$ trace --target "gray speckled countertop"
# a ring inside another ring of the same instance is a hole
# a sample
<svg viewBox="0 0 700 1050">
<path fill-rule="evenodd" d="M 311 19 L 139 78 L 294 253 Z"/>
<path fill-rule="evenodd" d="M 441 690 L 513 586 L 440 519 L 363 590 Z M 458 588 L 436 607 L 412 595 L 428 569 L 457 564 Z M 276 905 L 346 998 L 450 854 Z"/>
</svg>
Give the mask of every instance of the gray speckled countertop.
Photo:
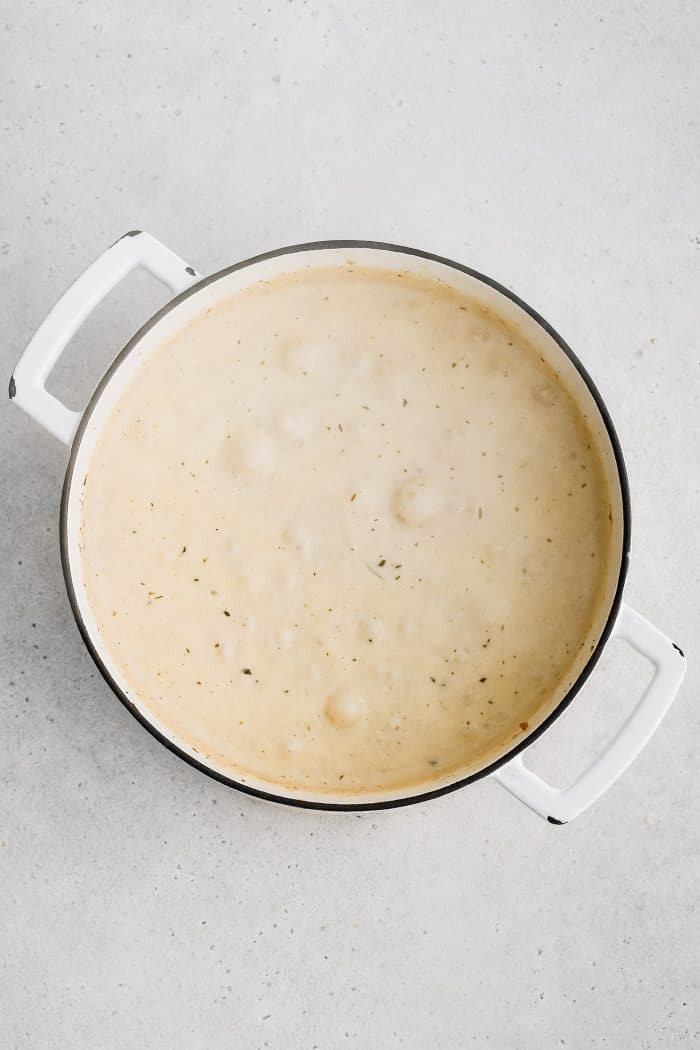
<svg viewBox="0 0 700 1050">
<path fill-rule="evenodd" d="M 588 365 L 611 409 L 625 449 L 634 500 L 633 553 L 627 598 L 687 649 L 691 667 L 678 700 L 648 748 L 604 800 L 567 828 L 553 829 L 489 781 L 404 811 L 362 815 L 322 814 L 274 807 L 222 787 L 175 759 L 132 719 L 99 678 L 73 624 L 60 573 L 56 516 L 67 451 L 6 402 L 2 409 L 2 644 L 0 770 L 0 1044 L 4 1048 L 230 1048 L 451 1050 L 470 1045 L 507 1049 L 689 1047 L 699 1040 L 698 967 L 700 640 L 698 629 L 700 180 L 698 119 L 700 23 L 694 3 L 436 2 L 323 4 L 319 2 L 39 4 L 8 0 L 0 25 L 2 367 L 5 375 L 56 297 L 101 249 L 130 227 L 148 229 L 204 272 L 275 246 L 317 238 L 357 236 L 412 244 L 462 260 L 510 285 L 552 321 Z M 644 679 L 644 665 L 616 642 L 574 705 L 533 751 L 532 766 L 563 783 L 582 767 L 629 711 Z M 162 289 L 144 276 L 131 278 L 90 320 L 53 375 L 51 386 L 78 407 L 127 335 L 164 299 Z"/>
</svg>

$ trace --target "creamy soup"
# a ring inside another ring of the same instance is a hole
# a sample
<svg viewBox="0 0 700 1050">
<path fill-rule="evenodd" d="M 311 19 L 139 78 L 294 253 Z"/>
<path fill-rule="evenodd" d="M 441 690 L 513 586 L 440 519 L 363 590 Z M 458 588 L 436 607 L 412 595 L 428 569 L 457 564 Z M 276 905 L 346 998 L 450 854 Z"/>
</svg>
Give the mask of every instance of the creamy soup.
<svg viewBox="0 0 700 1050">
<path fill-rule="evenodd" d="M 437 281 L 371 268 L 339 266 L 280 276 L 233 295 L 193 321 L 144 360 L 95 447 L 82 496 L 81 547 L 89 598 L 103 643 L 142 705 L 205 758 L 211 758 L 233 776 L 323 796 L 403 790 L 465 775 L 529 731 L 564 688 L 582 648 L 591 649 L 611 543 L 610 500 L 593 440 L 575 403 L 524 336 L 492 312 Z"/>
</svg>

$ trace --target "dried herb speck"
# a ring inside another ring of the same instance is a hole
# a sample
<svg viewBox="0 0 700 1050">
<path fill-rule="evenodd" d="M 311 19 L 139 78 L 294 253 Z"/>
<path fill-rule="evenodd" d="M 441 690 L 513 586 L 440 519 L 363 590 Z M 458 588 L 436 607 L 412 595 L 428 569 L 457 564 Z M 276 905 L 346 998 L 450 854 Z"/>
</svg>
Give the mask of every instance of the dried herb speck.
<svg viewBox="0 0 700 1050">
<path fill-rule="evenodd" d="M 243 668 L 242 671 L 243 674 L 248 676 L 252 675 L 252 672 L 250 668 Z"/>
</svg>

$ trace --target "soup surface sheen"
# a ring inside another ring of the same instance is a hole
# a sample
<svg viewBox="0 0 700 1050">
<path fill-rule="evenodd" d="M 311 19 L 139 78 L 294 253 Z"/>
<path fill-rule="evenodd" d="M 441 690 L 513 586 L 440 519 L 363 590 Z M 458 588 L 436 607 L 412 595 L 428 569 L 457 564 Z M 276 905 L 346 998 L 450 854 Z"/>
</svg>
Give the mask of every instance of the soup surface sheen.
<svg viewBox="0 0 700 1050">
<path fill-rule="evenodd" d="M 199 317 L 145 359 L 95 446 L 83 491 L 81 545 L 87 591 L 103 643 L 141 705 L 200 754 L 217 762 L 233 777 L 320 795 L 369 794 L 429 785 L 473 771 L 533 726 L 561 692 L 581 647 L 589 648 L 610 548 L 609 498 L 593 441 L 573 400 L 524 337 L 493 313 L 437 281 L 367 268 L 339 266 L 277 277 L 232 296 Z"/>
</svg>

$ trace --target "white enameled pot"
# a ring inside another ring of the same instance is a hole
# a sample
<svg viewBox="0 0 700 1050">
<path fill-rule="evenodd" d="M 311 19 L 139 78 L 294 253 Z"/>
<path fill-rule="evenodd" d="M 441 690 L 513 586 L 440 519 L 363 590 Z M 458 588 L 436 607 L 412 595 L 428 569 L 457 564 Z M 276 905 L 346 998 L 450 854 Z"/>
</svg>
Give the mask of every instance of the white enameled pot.
<svg viewBox="0 0 700 1050">
<path fill-rule="evenodd" d="M 626 473 L 617 437 L 602 399 L 580 362 L 549 324 L 516 296 L 490 279 L 450 260 L 412 249 L 374 242 L 354 241 L 319 242 L 280 249 L 237 264 L 206 279 L 149 234 L 132 230 L 111 246 L 76 281 L 55 306 L 22 355 L 10 383 L 10 398 L 71 450 L 63 491 L 60 533 L 62 561 L 68 593 L 79 629 L 100 671 L 127 708 L 166 746 L 201 770 L 234 787 L 274 800 L 326 809 L 360 809 L 389 807 L 430 798 L 489 775 L 551 823 L 562 825 L 583 811 L 612 785 L 651 737 L 675 697 L 686 670 L 681 649 L 621 600 L 629 556 L 630 510 Z M 598 627 L 599 642 L 592 652 L 580 656 L 567 683 L 526 735 L 469 776 L 436 783 L 434 790 L 357 796 L 349 800 L 335 800 L 233 776 L 210 757 L 201 755 L 150 712 L 143 698 L 135 694 L 103 644 L 87 598 L 78 549 L 80 517 L 79 495 L 96 440 L 136 371 L 146 356 L 197 314 L 240 289 L 282 273 L 343 262 L 351 258 L 359 263 L 436 278 L 468 293 L 520 327 L 577 401 L 595 438 L 608 481 L 613 509 L 613 558 L 605 583 Z M 612 742 L 571 786 L 559 791 L 524 766 L 522 753 L 567 707 L 593 669 L 605 644 L 614 636 L 622 638 L 653 664 L 653 679 Z M 144 267 L 170 289 L 176 296 L 138 331 L 108 369 L 83 413 L 72 411 L 45 390 L 46 379 L 69 341 L 97 304 L 132 270 Z"/>
</svg>

